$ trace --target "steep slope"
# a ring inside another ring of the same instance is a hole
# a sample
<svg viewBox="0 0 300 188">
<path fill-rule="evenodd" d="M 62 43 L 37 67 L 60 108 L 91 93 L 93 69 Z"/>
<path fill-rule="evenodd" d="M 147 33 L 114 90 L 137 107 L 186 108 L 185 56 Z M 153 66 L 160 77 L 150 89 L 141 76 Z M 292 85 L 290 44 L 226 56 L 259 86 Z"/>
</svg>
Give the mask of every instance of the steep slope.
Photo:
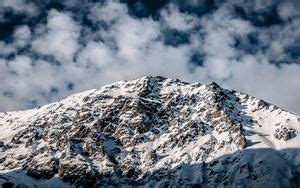
<svg viewBox="0 0 300 188">
<path fill-rule="evenodd" d="M 168 185 L 234 186 L 264 186 L 287 187 L 299 186 L 300 162 L 300 136 L 296 135 L 300 132 L 300 117 L 263 101 L 243 93 L 223 89 L 213 82 L 207 85 L 191 84 L 177 80 L 149 76 L 131 81 L 121 81 L 104 87 L 73 95 L 61 101 L 27 111 L 0 113 L 0 158 L 0 185 L 4 183 L 8 185 L 39 186 L 51 187 L 68 186 L 133 185 L 159 186 Z"/>
</svg>

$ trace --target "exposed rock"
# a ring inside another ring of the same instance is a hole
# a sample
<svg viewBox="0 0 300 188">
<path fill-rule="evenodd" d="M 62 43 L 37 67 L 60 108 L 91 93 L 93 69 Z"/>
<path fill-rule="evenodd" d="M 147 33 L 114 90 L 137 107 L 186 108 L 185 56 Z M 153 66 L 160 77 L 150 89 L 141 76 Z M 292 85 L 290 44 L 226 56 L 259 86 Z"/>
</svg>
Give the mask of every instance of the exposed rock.
<svg viewBox="0 0 300 188">
<path fill-rule="evenodd" d="M 96 182 L 96 175 L 91 168 L 88 163 L 82 161 L 78 162 L 73 161 L 73 163 L 69 163 L 67 160 L 66 162 L 62 162 L 60 165 L 58 174 L 62 179 L 64 181 L 73 183 L 76 185 L 81 185 L 85 187 L 92 187 Z"/>
<path fill-rule="evenodd" d="M 276 128 L 275 131 L 274 137 L 279 140 L 282 139 L 286 141 L 297 136 L 297 131 L 295 129 L 286 127 L 287 126 L 281 126 L 280 128 Z"/>
</svg>

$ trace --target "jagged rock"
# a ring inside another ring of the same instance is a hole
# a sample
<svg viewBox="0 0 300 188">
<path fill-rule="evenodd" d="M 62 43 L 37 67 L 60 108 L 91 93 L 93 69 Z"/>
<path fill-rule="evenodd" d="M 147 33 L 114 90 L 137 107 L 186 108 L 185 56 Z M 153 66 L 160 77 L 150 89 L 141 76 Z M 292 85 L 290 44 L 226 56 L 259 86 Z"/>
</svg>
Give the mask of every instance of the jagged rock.
<svg viewBox="0 0 300 188">
<path fill-rule="evenodd" d="M 297 131 L 295 129 L 286 127 L 287 126 L 281 126 L 280 128 L 276 128 L 275 131 L 274 137 L 279 140 L 282 139 L 286 141 L 297 136 Z"/>
<path fill-rule="evenodd" d="M 3 163 L 6 159 L 5 155 L 4 157 L 0 158 L 0 163 Z"/>
<path fill-rule="evenodd" d="M 36 179 L 49 179 L 53 177 L 54 175 L 58 173 L 59 160 L 52 158 L 49 159 L 44 161 L 47 161 L 44 163 L 38 163 L 35 158 L 31 163 L 30 162 L 27 166 L 28 169 L 26 174 Z"/>
<path fill-rule="evenodd" d="M 60 177 L 61 177 L 63 181 L 70 182 L 76 185 L 80 185 L 86 187 L 92 187 L 96 182 L 96 175 L 88 164 L 84 162 L 78 162 L 74 163 L 67 161 L 65 161 L 60 164 L 58 173 Z"/>
</svg>

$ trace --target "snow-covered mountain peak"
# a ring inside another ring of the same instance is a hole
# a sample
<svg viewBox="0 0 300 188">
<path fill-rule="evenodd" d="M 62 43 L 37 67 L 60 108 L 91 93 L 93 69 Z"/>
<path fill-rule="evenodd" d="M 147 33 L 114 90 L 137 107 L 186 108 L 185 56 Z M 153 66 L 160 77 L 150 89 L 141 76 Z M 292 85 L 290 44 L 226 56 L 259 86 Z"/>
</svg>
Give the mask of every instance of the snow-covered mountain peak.
<svg viewBox="0 0 300 188">
<path fill-rule="evenodd" d="M 103 87 L 76 94 L 57 102 L 34 109 L 25 111 L 0 113 L 0 182 L 6 183 L 11 182 L 15 185 L 40 186 L 64 186 L 81 185 L 85 186 L 116 185 L 128 185 L 159 186 L 166 185 L 241 186 L 245 183 L 250 186 L 261 186 L 272 180 L 274 185 L 291 186 L 298 185 L 300 158 L 299 146 L 300 148 L 300 117 L 256 98 L 240 92 L 225 90 L 214 82 L 204 85 L 197 83 L 192 84 L 175 79 L 170 79 L 158 76 L 147 76 L 131 81 L 120 81 Z M 272 165 L 272 160 L 268 160 L 271 156 L 277 165 Z"/>
</svg>

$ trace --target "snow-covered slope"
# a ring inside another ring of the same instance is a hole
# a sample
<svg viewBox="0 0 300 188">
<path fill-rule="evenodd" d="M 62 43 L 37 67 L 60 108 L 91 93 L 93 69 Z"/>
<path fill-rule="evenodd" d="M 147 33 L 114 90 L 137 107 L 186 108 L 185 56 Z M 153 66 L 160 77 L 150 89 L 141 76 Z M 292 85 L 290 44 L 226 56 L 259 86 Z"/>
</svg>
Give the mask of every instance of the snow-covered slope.
<svg viewBox="0 0 300 188">
<path fill-rule="evenodd" d="M 30 110 L 17 112 L 0 113 L 0 184 L 7 186 L 50 187 L 85 186 L 130 185 L 153 186 L 175 185 L 182 186 L 194 185 L 208 187 L 222 186 L 237 187 L 293 187 L 300 186 L 300 121 L 300 117 L 256 98 L 243 93 L 223 89 L 214 82 L 204 86 L 198 83 L 192 84 L 176 80 L 149 76 L 131 81 L 122 81 L 97 89 L 91 90 L 73 95 L 61 101 Z"/>
</svg>

